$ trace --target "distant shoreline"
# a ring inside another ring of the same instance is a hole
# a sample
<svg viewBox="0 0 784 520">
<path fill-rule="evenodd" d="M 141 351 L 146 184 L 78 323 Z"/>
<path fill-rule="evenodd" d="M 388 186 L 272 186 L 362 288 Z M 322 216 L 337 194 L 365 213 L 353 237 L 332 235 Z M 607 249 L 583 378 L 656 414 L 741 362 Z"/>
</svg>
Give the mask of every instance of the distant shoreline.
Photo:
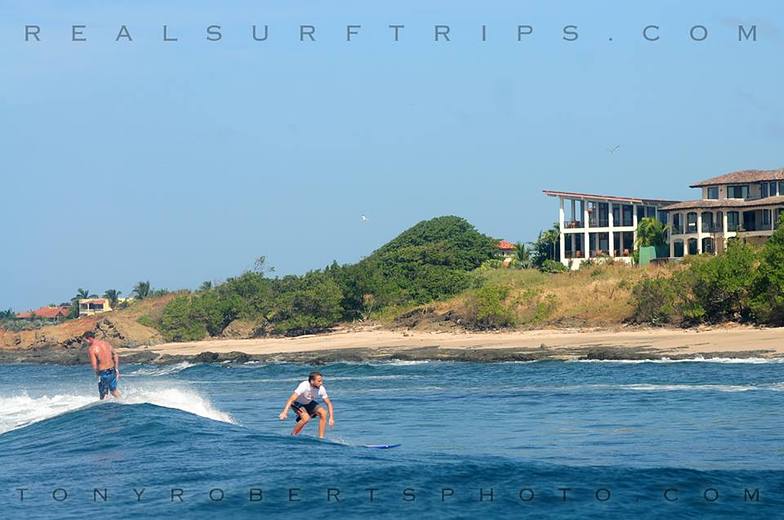
<svg viewBox="0 0 784 520">
<path fill-rule="evenodd" d="M 485 332 L 425 332 L 410 330 L 390 330 L 378 328 L 339 329 L 329 333 L 288 338 L 214 339 L 193 342 L 169 343 L 118 349 L 123 363 L 171 364 L 184 361 L 197 362 L 298 362 L 315 364 L 344 361 L 365 362 L 397 360 L 426 361 L 463 361 L 486 362 L 562 360 L 640 360 L 712 358 L 761 359 L 784 358 L 784 328 L 758 328 L 728 325 L 699 329 L 646 328 L 590 329 L 563 329 Z M 0 363 L 46 363 L 69 364 L 87 363 L 84 348 L 68 348 L 53 346 L 23 349 L 0 348 Z"/>
</svg>

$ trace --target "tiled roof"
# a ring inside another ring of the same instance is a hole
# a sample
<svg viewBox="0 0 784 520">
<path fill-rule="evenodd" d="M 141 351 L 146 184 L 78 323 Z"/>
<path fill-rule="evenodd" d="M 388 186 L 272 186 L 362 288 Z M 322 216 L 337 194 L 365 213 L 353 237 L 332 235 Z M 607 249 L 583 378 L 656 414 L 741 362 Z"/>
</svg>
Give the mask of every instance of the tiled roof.
<svg viewBox="0 0 784 520">
<path fill-rule="evenodd" d="M 513 250 L 515 249 L 515 245 L 505 240 L 500 240 L 497 245 L 498 249 L 505 250 Z"/>
<path fill-rule="evenodd" d="M 757 199 L 748 200 L 740 199 L 704 199 L 681 202 L 660 208 L 667 211 L 686 209 L 710 209 L 733 208 L 746 208 L 763 207 L 784 204 L 784 195 Z"/>
<path fill-rule="evenodd" d="M 775 170 L 744 170 L 729 173 L 701 181 L 690 186 L 693 188 L 708 186 L 727 184 L 747 183 L 765 181 L 784 180 L 784 169 L 779 169 Z"/>
<path fill-rule="evenodd" d="M 554 197 L 561 196 L 574 199 L 599 200 L 605 200 L 609 201 L 633 203 L 640 204 L 660 205 L 667 204 L 672 204 L 678 201 L 643 198 L 626 197 L 622 196 L 606 195 L 550 190 L 542 190 L 546 195 Z"/>
<path fill-rule="evenodd" d="M 67 316 L 69 312 L 69 307 L 42 307 L 32 311 L 30 311 L 16 314 L 17 318 L 24 319 L 30 318 L 34 315 L 39 318 L 53 319 L 62 316 Z"/>
</svg>

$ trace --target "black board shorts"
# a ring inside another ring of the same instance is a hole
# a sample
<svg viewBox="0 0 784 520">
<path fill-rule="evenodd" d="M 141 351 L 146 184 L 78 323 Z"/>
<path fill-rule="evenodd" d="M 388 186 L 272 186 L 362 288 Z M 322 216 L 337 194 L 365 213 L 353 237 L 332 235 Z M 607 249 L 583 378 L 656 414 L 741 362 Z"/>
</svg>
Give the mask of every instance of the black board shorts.
<svg viewBox="0 0 784 520">
<path fill-rule="evenodd" d="M 295 412 L 304 411 L 308 413 L 312 417 L 317 416 L 316 410 L 322 405 L 314 400 L 307 404 L 302 404 L 296 401 L 294 401 L 291 405 Z M 297 423 L 301 420 L 299 413 L 295 413 Z"/>
</svg>

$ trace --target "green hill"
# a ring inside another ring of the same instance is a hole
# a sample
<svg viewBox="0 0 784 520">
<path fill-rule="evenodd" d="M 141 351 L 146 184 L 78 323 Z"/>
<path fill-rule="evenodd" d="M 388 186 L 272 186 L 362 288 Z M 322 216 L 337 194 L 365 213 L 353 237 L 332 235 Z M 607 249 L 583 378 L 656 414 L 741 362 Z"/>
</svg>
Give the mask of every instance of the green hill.
<svg viewBox="0 0 784 520">
<path fill-rule="evenodd" d="M 251 323 L 252 335 L 275 334 L 295 335 L 323 330 L 342 320 L 364 318 L 376 311 L 392 306 L 419 304 L 454 295 L 468 288 L 471 282 L 470 272 L 495 254 L 495 240 L 480 233 L 464 219 L 454 216 L 444 216 L 418 223 L 358 263 L 341 266 L 335 263 L 322 270 L 315 270 L 300 276 L 269 278 L 262 273 L 247 272 L 218 286 L 175 298 L 167 307 L 156 325 L 166 338 L 172 341 L 185 341 L 220 335 L 235 319 Z"/>
</svg>

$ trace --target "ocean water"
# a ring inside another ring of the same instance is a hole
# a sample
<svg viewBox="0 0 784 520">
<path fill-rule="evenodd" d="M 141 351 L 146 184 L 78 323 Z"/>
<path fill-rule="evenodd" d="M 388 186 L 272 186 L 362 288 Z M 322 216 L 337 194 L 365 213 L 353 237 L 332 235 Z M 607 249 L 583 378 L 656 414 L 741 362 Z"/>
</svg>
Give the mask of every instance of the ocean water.
<svg viewBox="0 0 784 520">
<path fill-rule="evenodd" d="M 315 422 L 297 439 L 289 435 L 294 419 L 282 423 L 276 418 L 290 392 L 313 367 L 299 364 L 125 365 L 119 386 L 126 396 L 121 402 L 98 402 L 96 385 L 89 368 L 45 365 L 0 365 L 0 518 L 141 518 L 177 515 L 183 518 L 298 518 L 306 516 L 345 518 L 630 518 L 784 518 L 784 362 L 757 360 L 746 361 L 461 363 L 439 362 L 339 363 L 319 366 L 336 410 L 336 425 L 322 442 L 316 438 Z M 400 443 L 398 448 L 383 450 L 363 448 L 363 444 Z"/>
</svg>

